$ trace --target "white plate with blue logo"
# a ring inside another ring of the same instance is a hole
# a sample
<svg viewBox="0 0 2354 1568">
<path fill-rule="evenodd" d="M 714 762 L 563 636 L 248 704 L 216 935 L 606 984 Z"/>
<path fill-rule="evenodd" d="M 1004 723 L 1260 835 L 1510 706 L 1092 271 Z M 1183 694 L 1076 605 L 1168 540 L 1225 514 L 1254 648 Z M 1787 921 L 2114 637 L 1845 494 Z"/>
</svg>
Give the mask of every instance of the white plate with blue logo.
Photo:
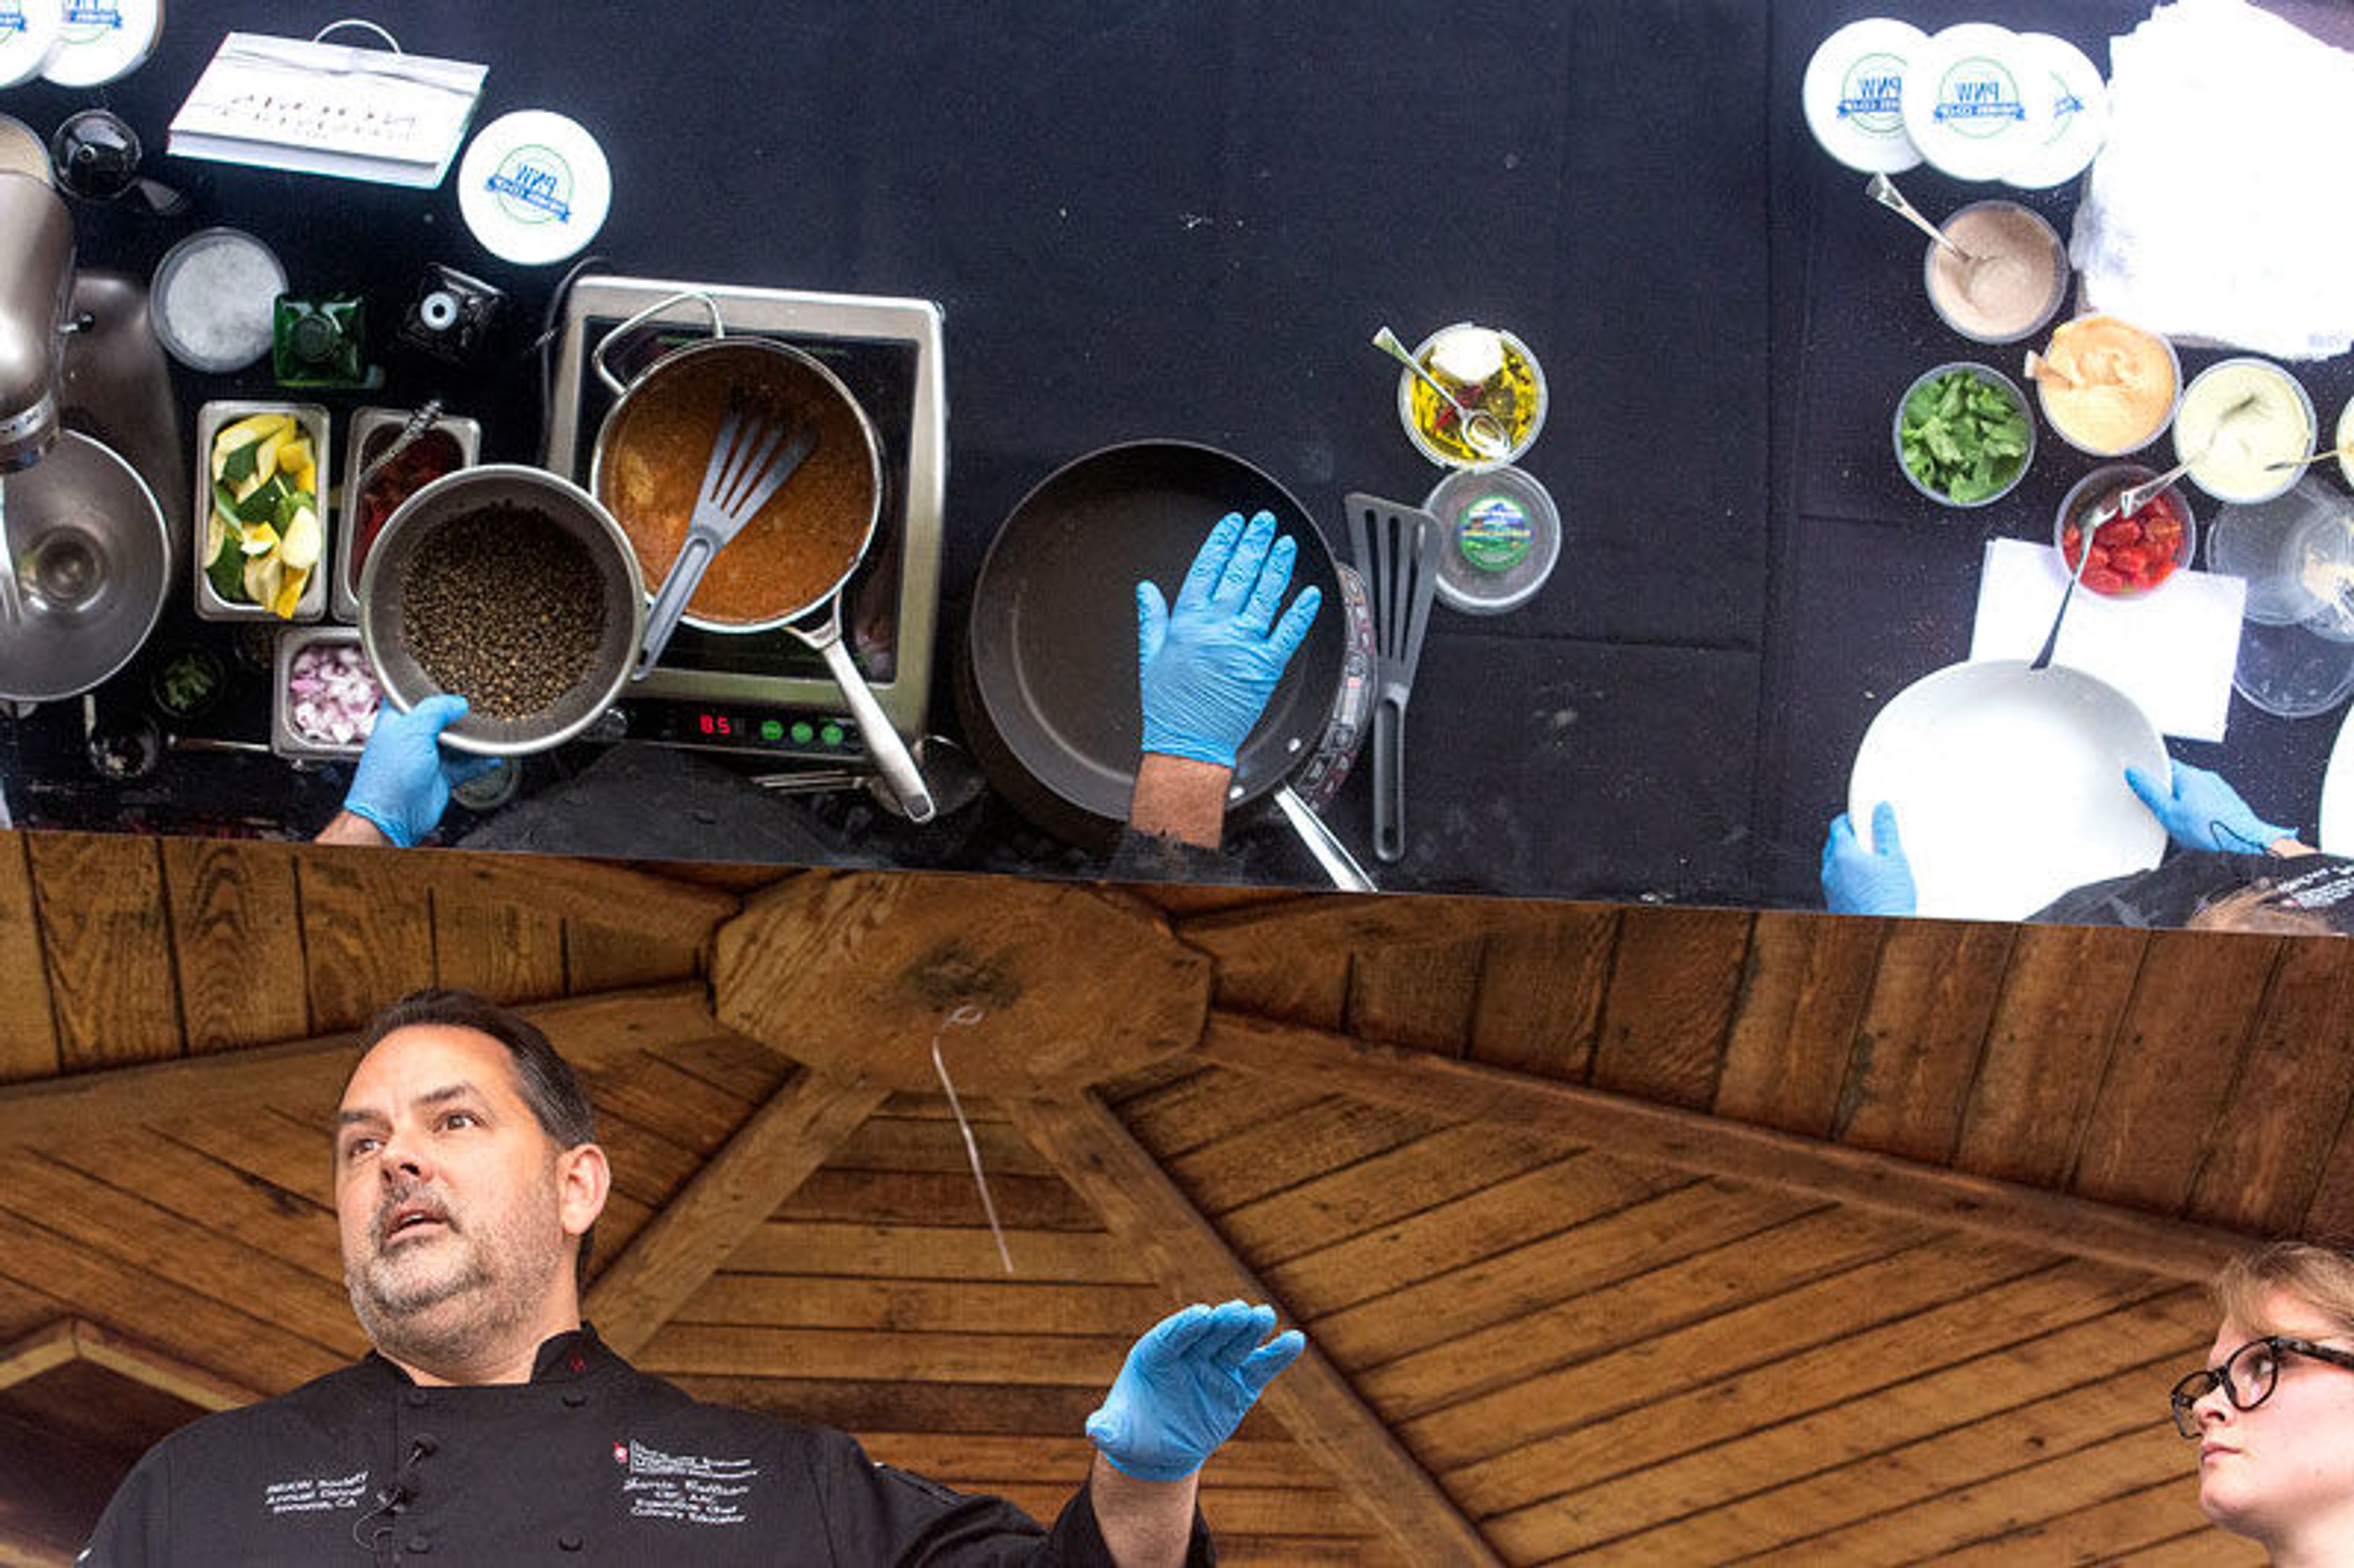
<svg viewBox="0 0 2354 1568">
<path fill-rule="evenodd" d="M 610 166 L 596 138 L 578 122 L 555 111 L 530 110 L 504 114 L 479 132 L 461 161 L 458 193 L 461 214 L 476 238 L 493 254 L 514 264 L 536 265 L 563 260 L 584 249 L 603 225 L 613 196 Z"/>
<path fill-rule="evenodd" d="M 1904 126 L 1902 110 L 1903 83 L 1910 64 L 1927 42 L 1927 35 L 1909 23 L 1888 17 L 1868 17 L 1846 25 L 1827 37 L 1811 56 L 1802 84 L 1802 108 L 1810 129 L 1827 154 L 1858 172 L 1893 174 L 1914 168 L 1923 159 Z"/>
<path fill-rule="evenodd" d="M 1997 180 L 2041 146 L 2049 112 L 2048 95 L 2041 90 L 2041 66 L 2031 75 L 2027 56 L 2011 30 L 1984 23 L 1964 23 L 1931 36 L 1906 72 L 1902 97 L 1903 118 L 1907 132 L 1930 165 L 1958 180 Z"/>
</svg>

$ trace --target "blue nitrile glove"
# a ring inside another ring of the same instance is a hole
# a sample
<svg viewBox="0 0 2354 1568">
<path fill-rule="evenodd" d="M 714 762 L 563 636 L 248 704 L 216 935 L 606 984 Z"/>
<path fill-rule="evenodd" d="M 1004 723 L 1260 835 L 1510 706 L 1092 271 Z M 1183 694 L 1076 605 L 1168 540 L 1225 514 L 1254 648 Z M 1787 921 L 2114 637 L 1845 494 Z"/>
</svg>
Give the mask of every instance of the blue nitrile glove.
<svg viewBox="0 0 2354 1568">
<path fill-rule="evenodd" d="M 1274 517 L 1262 510 L 1246 525 L 1239 514 L 1229 514 L 1213 528 L 1186 575 L 1172 612 L 1153 583 L 1137 584 L 1144 749 L 1228 767 L 1262 713 L 1290 657 L 1303 641 L 1321 599 L 1319 588 L 1306 588 L 1277 623 L 1275 614 L 1289 580 L 1297 547 L 1289 536 L 1276 539 Z"/>
<path fill-rule="evenodd" d="M 2229 783 L 2216 773 L 2172 760 L 2170 780 L 2163 783 L 2130 766 L 2124 770 L 2127 786 L 2165 828 L 2173 842 L 2188 849 L 2264 853 L 2275 840 L 2294 837 L 2296 829 L 2264 823 Z"/>
<path fill-rule="evenodd" d="M 438 743 L 442 730 L 463 716 L 469 705 L 462 695 L 444 694 L 429 696 L 404 714 L 387 700 L 381 705 L 343 809 L 373 823 L 397 845 L 407 848 L 435 829 L 446 809 L 452 788 L 498 765 L 498 758 L 445 753 Z"/>
<path fill-rule="evenodd" d="M 1234 1300 L 1216 1307 L 1193 1304 L 1161 1320 L 1133 1346 L 1106 1401 L 1087 1421 L 1086 1433 L 1119 1471 L 1140 1479 L 1168 1482 L 1191 1475 L 1230 1436 L 1267 1383 L 1302 1351 L 1306 1340 L 1297 1329 L 1268 1339 L 1278 1319 L 1274 1308 Z"/>
<path fill-rule="evenodd" d="M 1848 814 L 1841 813 L 1831 822 L 1821 859 L 1820 877 L 1827 907 L 1834 913 L 1872 915 L 1913 915 L 1917 908 L 1917 893 L 1907 859 L 1902 847 L 1893 806 L 1884 801 L 1875 805 L 1872 820 L 1873 847 L 1868 849 L 1859 841 Z"/>
</svg>

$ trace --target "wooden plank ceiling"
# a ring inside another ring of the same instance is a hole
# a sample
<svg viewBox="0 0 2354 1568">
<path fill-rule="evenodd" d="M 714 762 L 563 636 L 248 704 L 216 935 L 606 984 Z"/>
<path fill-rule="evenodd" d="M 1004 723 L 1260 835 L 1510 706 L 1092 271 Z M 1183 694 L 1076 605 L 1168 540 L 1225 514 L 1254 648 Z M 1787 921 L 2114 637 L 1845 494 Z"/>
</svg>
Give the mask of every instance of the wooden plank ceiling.
<svg viewBox="0 0 2354 1568">
<path fill-rule="evenodd" d="M 1308 1330 L 1312 1348 L 1208 1471 L 1204 1503 L 1230 1563 L 2253 1562 L 2203 1523 L 2163 1396 L 2212 1334 L 2198 1278 L 2247 1237 L 2354 1228 L 2354 945 L 2322 939 L 2033 928 L 1462 899 L 1308 897 L 134 839 L 15 834 L 0 847 L 0 1561 L 60 1562 L 131 1452 L 198 1410 L 285 1389 L 357 1353 L 329 1208 L 324 1128 L 360 1020 L 413 985 L 460 984 L 529 1006 L 589 1077 L 617 1172 L 589 1305 L 610 1339 L 700 1394 L 850 1428 L 880 1457 L 1052 1513 L 1087 1464 L 1080 1426 L 1133 1337 L 1178 1299 L 1262 1292 Z M 960 1091 L 1004 1235 L 1002 1259 L 932 1060 L 935 1043 Z"/>
</svg>

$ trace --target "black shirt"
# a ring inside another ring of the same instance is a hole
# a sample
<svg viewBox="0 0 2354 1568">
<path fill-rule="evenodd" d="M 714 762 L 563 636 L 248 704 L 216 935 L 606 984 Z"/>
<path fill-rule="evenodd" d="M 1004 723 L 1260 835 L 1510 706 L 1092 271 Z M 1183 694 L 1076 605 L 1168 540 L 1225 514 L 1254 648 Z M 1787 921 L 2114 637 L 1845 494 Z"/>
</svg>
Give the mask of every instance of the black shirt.
<svg viewBox="0 0 2354 1568">
<path fill-rule="evenodd" d="M 2156 868 L 2089 885 L 2068 892 L 2032 917 L 2035 922 L 2157 927 L 2183 926 L 2223 898 L 2253 889 L 2260 893 L 2262 904 L 2274 911 L 2304 913 L 2341 934 L 2354 934 L 2354 862 L 2324 853 L 2294 857 L 2194 851 L 2177 853 Z"/>
<path fill-rule="evenodd" d="M 272 1400 L 201 1419 L 168 1437 L 145 1455 L 108 1505 L 83 1560 L 103 1565 L 461 1563 L 787 1564 L 1109 1564 L 1086 1489 L 1066 1506 L 1051 1533 L 1002 1499 L 964 1494 L 872 1461 L 848 1435 L 696 1401 L 673 1384 L 631 1368 L 585 1328 L 543 1344 L 529 1383 L 423 1388 L 376 1354 Z M 1214 1561 L 1197 1513 L 1189 1564 Z"/>
</svg>

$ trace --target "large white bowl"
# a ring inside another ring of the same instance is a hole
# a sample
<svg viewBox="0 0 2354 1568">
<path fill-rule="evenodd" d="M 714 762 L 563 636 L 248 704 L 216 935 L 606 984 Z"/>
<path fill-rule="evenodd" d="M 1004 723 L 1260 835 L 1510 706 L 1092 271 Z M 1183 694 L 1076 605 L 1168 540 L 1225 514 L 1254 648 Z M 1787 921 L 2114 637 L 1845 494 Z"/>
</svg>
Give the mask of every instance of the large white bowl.
<svg viewBox="0 0 2354 1568">
<path fill-rule="evenodd" d="M 1872 811 L 1882 800 L 1893 804 L 1923 916 L 2014 920 L 2031 915 L 2074 887 L 2157 865 L 2165 847 L 2165 831 L 2124 783 L 2126 765 L 2163 778 L 2169 764 L 2151 722 L 2131 700 L 2106 683 L 2064 665 L 2032 672 L 2022 660 L 1970 662 L 1936 671 L 1896 694 L 1868 727 L 1850 774 L 1849 813 L 1860 836 L 1869 842 Z"/>
</svg>

